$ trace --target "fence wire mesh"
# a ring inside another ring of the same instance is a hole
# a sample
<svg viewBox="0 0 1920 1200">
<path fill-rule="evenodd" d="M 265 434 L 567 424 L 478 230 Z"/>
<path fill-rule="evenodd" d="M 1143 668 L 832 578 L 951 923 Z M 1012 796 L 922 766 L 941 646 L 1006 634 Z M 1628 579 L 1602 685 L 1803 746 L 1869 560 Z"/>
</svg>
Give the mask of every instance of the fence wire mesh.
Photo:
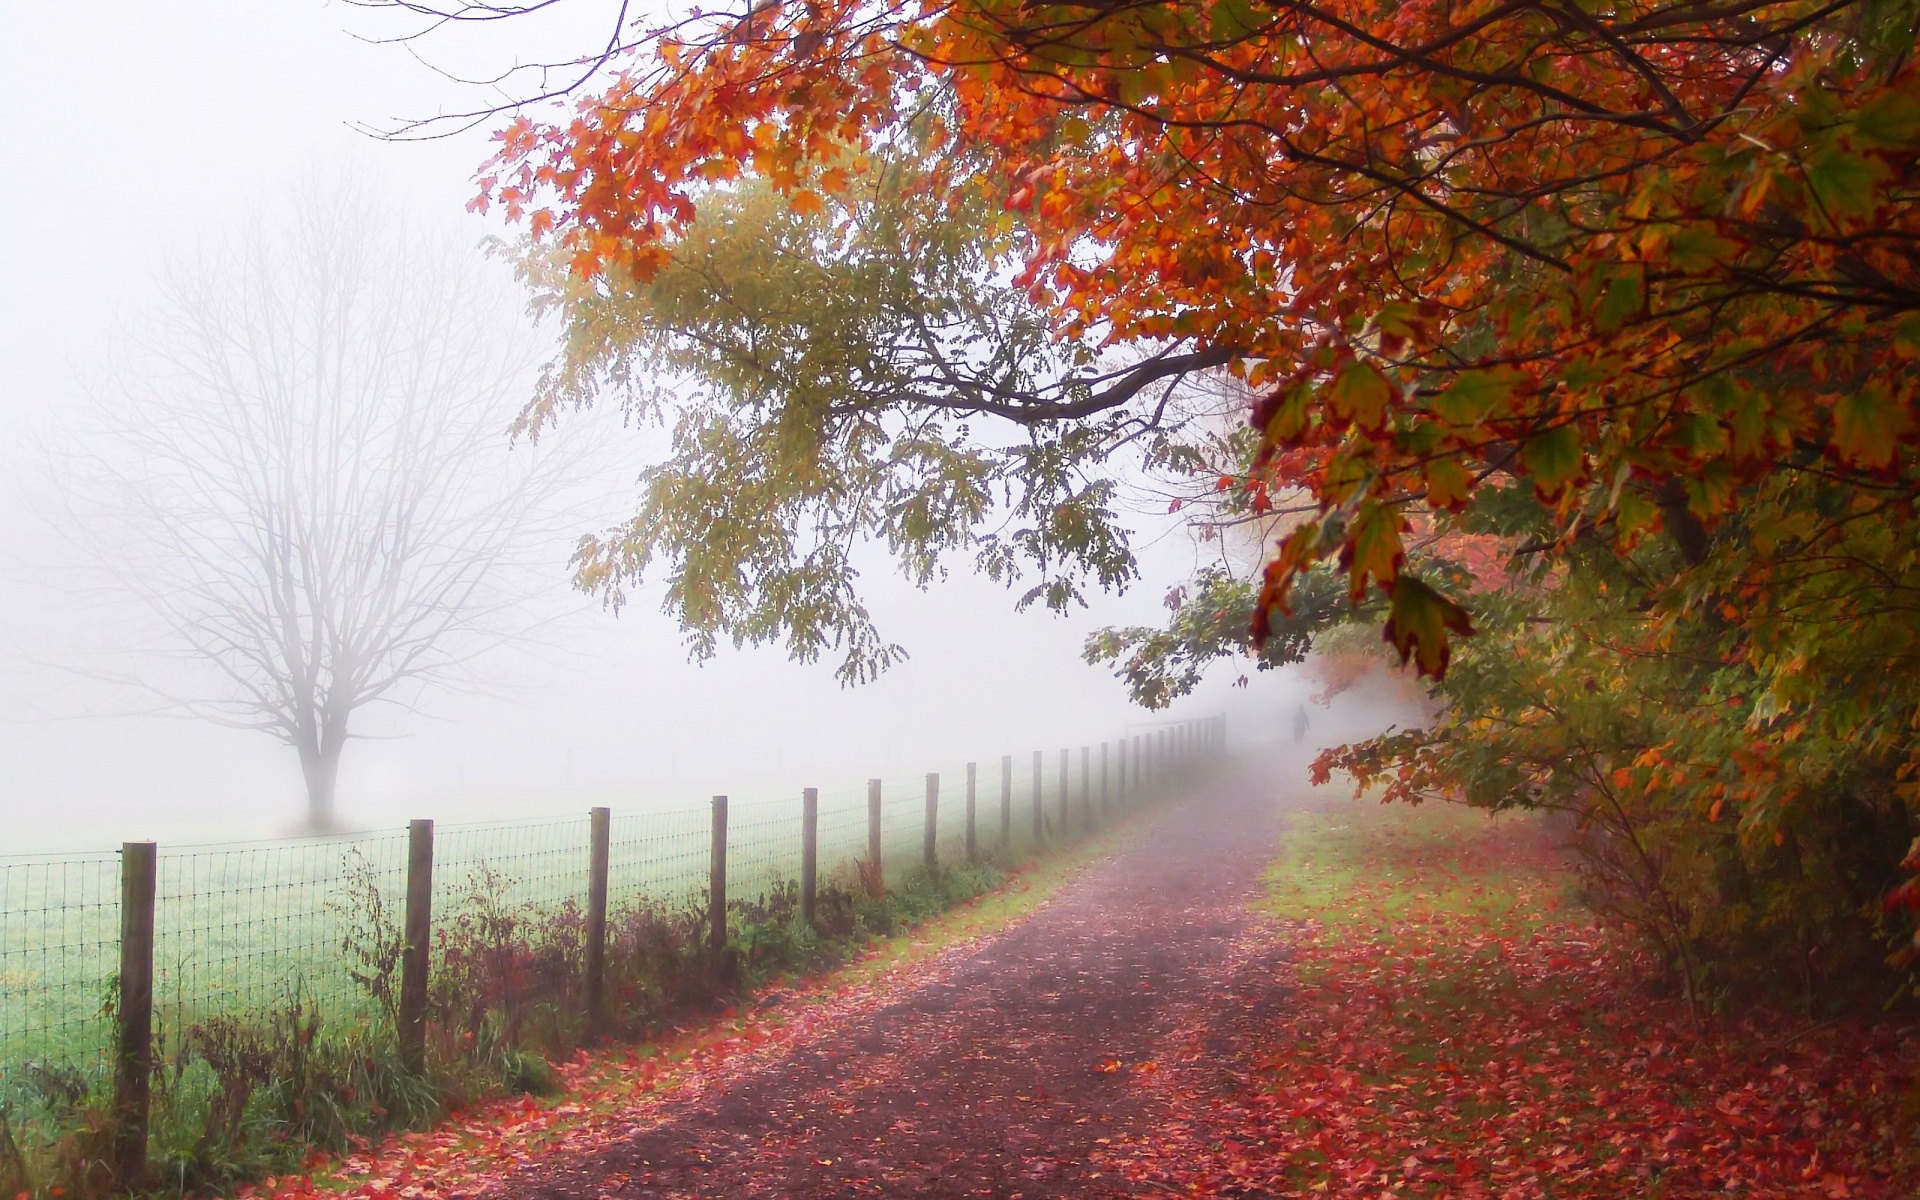
<svg viewBox="0 0 1920 1200">
<path fill-rule="evenodd" d="M 102 853 L 38 858 L 0 857 L 0 1075 L 10 1061 L 95 1058 L 105 1053 L 110 1032 L 105 1013 L 108 981 L 116 970 L 119 945 L 119 866 L 117 853 Z"/>
<path fill-rule="evenodd" d="M 710 883 L 711 814 L 708 806 L 688 807 L 661 811 L 613 813 L 610 823 L 609 870 L 609 906 L 616 911 L 647 904 L 671 909 L 703 903 Z"/>
<path fill-rule="evenodd" d="M 276 1011 L 295 1004 L 318 1005 L 342 1014 L 364 1012 L 365 994 L 353 983 L 342 947 L 350 917 L 349 883 L 356 879 L 397 898 L 404 882 L 406 839 L 401 835 L 309 839 L 277 844 L 233 844 L 162 848 L 158 857 L 155 908 L 154 990 L 156 1018 L 163 1030 L 184 1028 L 209 1016 Z"/>
<path fill-rule="evenodd" d="M 772 799 L 747 802 L 730 809 L 728 828 L 728 891 L 730 900 L 765 903 L 778 886 L 798 881 L 801 869 L 802 798 L 797 794 L 791 799 Z"/>
</svg>

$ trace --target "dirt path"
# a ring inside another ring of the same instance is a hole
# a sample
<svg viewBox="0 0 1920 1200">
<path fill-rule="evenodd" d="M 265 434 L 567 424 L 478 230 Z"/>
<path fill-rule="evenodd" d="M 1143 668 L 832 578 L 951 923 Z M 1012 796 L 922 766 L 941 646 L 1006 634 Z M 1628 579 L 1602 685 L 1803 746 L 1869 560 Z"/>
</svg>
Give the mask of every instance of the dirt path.
<svg viewBox="0 0 1920 1200">
<path fill-rule="evenodd" d="M 1159 815 L 1122 854 L 1086 872 L 1026 920 L 969 953 L 942 959 L 909 991 L 738 1076 L 662 1106 L 602 1148 L 536 1163 L 494 1191 L 492 1200 L 640 1200 L 652 1197 L 1121 1196 L 1151 1191 L 1116 1178 L 1112 1164 L 1131 1146 L 1152 1139 L 1164 1117 L 1149 1078 L 1162 1054 L 1172 1052 L 1200 997 L 1218 988 L 1262 869 L 1276 851 L 1277 809 L 1271 763 L 1261 775 L 1227 776 Z"/>
</svg>

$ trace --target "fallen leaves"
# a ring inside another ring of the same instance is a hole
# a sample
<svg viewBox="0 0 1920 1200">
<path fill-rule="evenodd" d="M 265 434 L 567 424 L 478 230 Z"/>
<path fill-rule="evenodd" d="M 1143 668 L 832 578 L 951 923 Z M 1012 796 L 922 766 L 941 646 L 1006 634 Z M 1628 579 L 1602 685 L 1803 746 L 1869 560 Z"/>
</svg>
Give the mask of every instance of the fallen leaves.
<svg viewBox="0 0 1920 1200">
<path fill-rule="evenodd" d="M 1396 870 L 1345 875 L 1317 910 L 1297 909 L 1236 946 L 1230 976 L 1194 1007 L 1197 1022 L 1157 1083 L 1172 1119 L 1162 1137 L 1129 1147 L 1115 1164 L 1136 1183 L 1205 1195 L 1580 1197 L 1797 1196 L 1910 1197 L 1920 1188 L 1920 1173 L 1896 1130 L 1913 1045 L 1896 1026 L 1868 1023 L 1816 1027 L 1777 1013 L 1696 1026 L 1679 999 L 1650 996 L 1633 982 L 1648 977 L 1634 942 L 1546 902 L 1557 867 L 1539 828 L 1511 822 L 1469 848 L 1418 854 L 1389 846 Z M 1486 875 L 1517 885 L 1529 901 L 1504 910 L 1475 903 Z"/>
</svg>

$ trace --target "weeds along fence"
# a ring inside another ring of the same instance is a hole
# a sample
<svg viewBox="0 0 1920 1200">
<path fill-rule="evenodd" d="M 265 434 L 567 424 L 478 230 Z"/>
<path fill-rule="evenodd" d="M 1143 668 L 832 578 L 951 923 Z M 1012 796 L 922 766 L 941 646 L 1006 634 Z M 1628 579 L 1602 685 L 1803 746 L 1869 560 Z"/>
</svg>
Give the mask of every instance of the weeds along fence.
<svg viewBox="0 0 1920 1200">
<path fill-rule="evenodd" d="M 772 801 L 736 802 L 720 795 L 701 808 L 620 813 L 597 807 L 581 819 L 467 824 L 415 821 L 404 831 L 262 843 L 170 847 L 126 842 L 119 852 L 0 858 L 0 1126 L 87 1095 L 105 1096 L 102 1153 L 114 1179 L 143 1177 L 153 1086 L 180 1086 L 187 1059 L 203 1060 L 215 1106 L 246 1053 L 267 1054 L 267 1041 L 303 1046 L 323 1028 L 389 1044 L 410 1071 L 434 1058 L 530 1045 L 553 1048 L 633 1031 L 649 1012 L 671 1009 L 675 980 L 733 987 L 765 938 L 847 935 L 864 903 L 972 863 L 1010 860 L 1079 835 L 1163 792 L 1185 767 L 1223 745 L 1221 718 L 1162 726 L 1115 742 L 976 763 L 916 778 Z"/>
</svg>

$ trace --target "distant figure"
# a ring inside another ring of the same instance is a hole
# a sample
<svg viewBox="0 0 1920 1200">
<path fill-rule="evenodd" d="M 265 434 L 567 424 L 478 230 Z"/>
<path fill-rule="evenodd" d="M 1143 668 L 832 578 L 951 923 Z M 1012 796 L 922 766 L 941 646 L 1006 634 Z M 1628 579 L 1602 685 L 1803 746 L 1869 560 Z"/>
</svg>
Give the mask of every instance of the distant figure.
<svg viewBox="0 0 1920 1200">
<path fill-rule="evenodd" d="M 1297 708 L 1293 723 L 1294 740 L 1297 746 L 1303 743 L 1310 724 L 1309 717 L 1303 704 Z"/>
</svg>

